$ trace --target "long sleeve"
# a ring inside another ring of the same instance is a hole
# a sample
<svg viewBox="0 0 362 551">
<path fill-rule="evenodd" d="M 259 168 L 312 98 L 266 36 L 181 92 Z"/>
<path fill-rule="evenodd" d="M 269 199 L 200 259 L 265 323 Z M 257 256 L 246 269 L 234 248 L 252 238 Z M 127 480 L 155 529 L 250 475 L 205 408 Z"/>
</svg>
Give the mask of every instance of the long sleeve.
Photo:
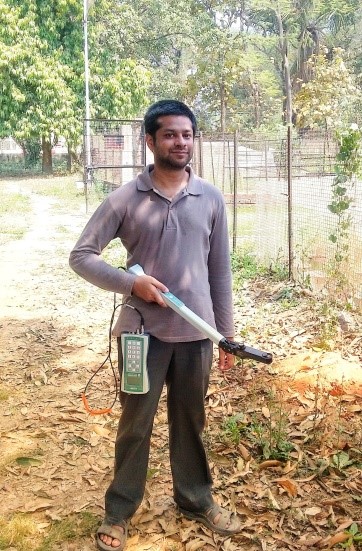
<svg viewBox="0 0 362 551">
<path fill-rule="evenodd" d="M 76 244 L 70 254 L 69 263 L 71 268 L 79 275 L 91 283 L 103 289 L 110 291 L 127 295 L 131 294 L 133 284 L 135 276 L 117 268 L 112 266 L 103 260 L 101 254 L 104 249 L 112 240 L 116 238 L 120 224 L 120 218 L 113 208 L 110 200 L 106 199 L 97 209 L 88 222 Z"/>
</svg>

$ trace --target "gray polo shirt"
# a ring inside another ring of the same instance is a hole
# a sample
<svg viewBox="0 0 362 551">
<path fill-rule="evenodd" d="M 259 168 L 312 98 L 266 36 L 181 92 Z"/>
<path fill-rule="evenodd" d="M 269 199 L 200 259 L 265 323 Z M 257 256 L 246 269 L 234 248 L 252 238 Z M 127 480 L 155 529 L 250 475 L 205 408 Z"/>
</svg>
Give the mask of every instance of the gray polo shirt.
<svg viewBox="0 0 362 551">
<path fill-rule="evenodd" d="M 131 294 L 135 276 L 111 266 L 102 259 L 101 252 L 113 239 L 119 238 L 127 251 L 127 267 L 137 264 L 142 266 L 146 274 L 153 276 L 161 282 L 188 307 L 225 336 L 230 337 L 234 335 L 229 244 L 225 206 L 223 196 L 217 188 L 195 175 L 191 169 L 188 186 L 171 200 L 164 197 L 154 189 L 150 175 L 153 165 L 149 165 L 141 175 L 111 193 L 92 215 L 70 255 L 70 265 L 75 272 L 88 281 L 103 289 L 123 294 L 124 304 L 132 305 L 140 311 L 145 321 L 145 331 L 165 342 L 184 342 L 204 339 L 204 335 L 171 309 L 161 307 L 155 303 L 148 303 Z M 140 317 L 137 311 L 124 305 L 112 333 L 118 336 L 124 331 L 136 331 L 140 326 Z"/>
</svg>

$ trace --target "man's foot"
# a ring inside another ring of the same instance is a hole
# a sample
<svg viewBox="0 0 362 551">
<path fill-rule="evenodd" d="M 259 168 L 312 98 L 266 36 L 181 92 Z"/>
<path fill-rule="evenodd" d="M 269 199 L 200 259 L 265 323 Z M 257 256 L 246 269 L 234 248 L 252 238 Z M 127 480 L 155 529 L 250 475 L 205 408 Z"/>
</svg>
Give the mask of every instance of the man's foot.
<svg viewBox="0 0 362 551">
<path fill-rule="evenodd" d="M 200 522 L 213 531 L 222 535 L 230 535 L 238 533 L 242 530 L 242 524 L 237 515 L 221 507 L 215 503 L 211 508 L 203 512 L 192 512 L 180 508 L 180 511 L 186 518 Z"/>
<path fill-rule="evenodd" d="M 99 550 L 104 551 L 120 551 L 124 549 L 127 537 L 127 526 L 125 522 L 124 522 L 119 525 L 112 525 L 104 521 L 98 529 L 97 532 L 97 545 Z"/>
</svg>

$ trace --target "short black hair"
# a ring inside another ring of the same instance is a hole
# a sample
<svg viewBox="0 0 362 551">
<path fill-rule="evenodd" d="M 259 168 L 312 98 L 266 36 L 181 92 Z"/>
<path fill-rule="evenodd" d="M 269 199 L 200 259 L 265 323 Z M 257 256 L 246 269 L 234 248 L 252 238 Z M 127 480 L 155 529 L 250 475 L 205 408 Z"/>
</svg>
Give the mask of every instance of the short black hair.
<svg viewBox="0 0 362 551">
<path fill-rule="evenodd" d="M 166 100 L 161 100 L 151 105 L 148 109 L 144 117 L 144 125 L 145 133 L 150 135 L 155 138 L 156 133 L 160 126 L 158 119 L 163 116 L 184 116 L 190 119 L 192 124 L 193 134 L 195 136 L 197 125 L 196 117 L 188 106 L 184 103 L 178 100 L 164 99 Z"/>
</svg>

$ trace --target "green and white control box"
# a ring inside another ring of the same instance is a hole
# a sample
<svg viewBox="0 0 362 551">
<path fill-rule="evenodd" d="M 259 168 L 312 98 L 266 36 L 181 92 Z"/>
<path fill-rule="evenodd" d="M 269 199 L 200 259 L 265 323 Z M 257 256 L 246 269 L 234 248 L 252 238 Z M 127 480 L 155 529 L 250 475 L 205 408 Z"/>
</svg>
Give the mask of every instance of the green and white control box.
<svg viewBox="0 0 362 551">
<path fill-rule="evenodd" d="M 147 367 L 147 358 L 149 343 L 149 335 L 145 334 L 122 333 L 121 340 L 123 360 L 123 368 L 121 386 L 121 390 L 126 393 L 133 394 L 146 394 L 149 390 L 149 379 Z"/>
</svg>

